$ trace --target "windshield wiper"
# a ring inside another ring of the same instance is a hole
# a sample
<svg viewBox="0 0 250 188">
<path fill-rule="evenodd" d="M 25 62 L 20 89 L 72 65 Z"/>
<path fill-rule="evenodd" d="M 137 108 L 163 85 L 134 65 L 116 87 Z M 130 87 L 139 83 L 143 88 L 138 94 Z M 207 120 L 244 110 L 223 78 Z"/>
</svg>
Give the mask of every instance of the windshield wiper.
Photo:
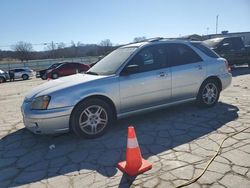
<svg viewBox="0 0 250 188">
<path fill-rule="evenodd" d="M 98 75 L 98 73 L 90 71 L 88 71 L 84 74 L 97 75 Z"/>
</svg>

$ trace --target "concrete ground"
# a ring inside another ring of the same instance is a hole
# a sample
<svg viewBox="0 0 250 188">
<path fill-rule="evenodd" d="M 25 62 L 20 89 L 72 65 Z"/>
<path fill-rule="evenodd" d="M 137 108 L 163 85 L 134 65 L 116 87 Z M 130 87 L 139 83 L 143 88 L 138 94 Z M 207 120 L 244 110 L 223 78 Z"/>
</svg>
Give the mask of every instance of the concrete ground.
<svg viewBox="0 0 250 188">
<path fill-rule="evenodd" d="M 222 92 L 219 104 L 209 109 L 200 109 L 193 103 L 172 107 L 151 113 L 120 120 L 102 137 L 94 140 L 89 140 L 82 138 L 77 138 L 72 134 L 67 134 L 55 136 L 43 136 L 35 135 L 24 129 L 20 107 L 26 93 L 32 88 L 44 82 L 39 79 L 0 84 L 0 187 L 11 187 L 15 186 L 28 187 L 154 187 L 174 187 L 198 175 L 217 150 L 222 139 L 235 132 L 250 126 L 250 70 L 246 67 L 242 67 L 233 71 L 233 81 L 231 86 Z M 215 187 L 250 188 L 250 129 L 241 133 L 226 140 L 219 155 L 200 179 L 188 187 Z M 116 168 L 117 163 L 125 158 L 127 127 L 134 124 L 143 157 L 152 163 L 153 167 L 150 171 L 133 178 L 128 177 Z"/>
</svg>

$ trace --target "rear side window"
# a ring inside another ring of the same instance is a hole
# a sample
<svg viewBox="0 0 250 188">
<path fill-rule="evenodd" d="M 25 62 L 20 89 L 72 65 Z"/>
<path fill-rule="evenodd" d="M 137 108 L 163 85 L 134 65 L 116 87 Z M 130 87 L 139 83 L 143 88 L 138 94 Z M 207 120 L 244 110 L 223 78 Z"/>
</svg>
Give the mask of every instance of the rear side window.
<svg viewBox="0 0 250 188">
<path fill-rule="evenodd" d="M 184 44 L 167 44 L 168 58 L 169 61 L 172 66 L 184 65 L 187 64 L 196 63 L 202 61 L 201 57 L 194 51 L 188 46 Z"/>
<path fill-rule="evenodd" d="M 235 50 L 242 50 L 240 49 L 244 48 L 244 46 L 241 38 L 239 37 L 234 37 L 236 38 L 232 38 L 233 48 Z"/>
<path fill-rule="evenodd" d="M 219 58 L 219 56 L 213 51 L 202 44 L 197 42 L 193 42 L 192 45 L 201 51 L 208 56 L 214 58 Z"/>
</svg>

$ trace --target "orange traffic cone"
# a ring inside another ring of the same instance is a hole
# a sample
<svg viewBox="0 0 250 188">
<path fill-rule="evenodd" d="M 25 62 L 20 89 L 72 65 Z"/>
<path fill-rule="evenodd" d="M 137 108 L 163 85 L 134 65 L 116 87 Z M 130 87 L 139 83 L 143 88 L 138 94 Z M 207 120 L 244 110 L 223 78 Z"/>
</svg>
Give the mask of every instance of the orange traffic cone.
<svg viewBox="0 0 250 188">
<path fill-rule="evenodd" d="M 152 164 L 142 158 L 141 153 L 136 136 L 136 134 L 133 126 L 129 126 L 128 129 L 128 137 L 127 144 L 126 157 L 126 161 L 119 162 L 118 164 L 118 168 L 122 171 L 126 172 L 129 176 L 135 176 L 151 169 L 152 168 Z"/>
</svg>

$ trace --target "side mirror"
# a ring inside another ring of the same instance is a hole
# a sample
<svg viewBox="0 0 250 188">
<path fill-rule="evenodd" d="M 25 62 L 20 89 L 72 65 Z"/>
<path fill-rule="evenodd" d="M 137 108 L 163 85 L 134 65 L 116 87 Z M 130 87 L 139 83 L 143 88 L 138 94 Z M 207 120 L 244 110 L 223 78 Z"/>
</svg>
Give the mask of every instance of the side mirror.
<svg viewBox="0 0 250 188">
<path fill-rule="evenodd" d="M 128 66 L 123 69 L 125 70 L 123 70 L 121 75 L 127 75 L 139 72 L 139 66 L 134 64 L 132 65 L 128 65 Z"/>
</svg>

